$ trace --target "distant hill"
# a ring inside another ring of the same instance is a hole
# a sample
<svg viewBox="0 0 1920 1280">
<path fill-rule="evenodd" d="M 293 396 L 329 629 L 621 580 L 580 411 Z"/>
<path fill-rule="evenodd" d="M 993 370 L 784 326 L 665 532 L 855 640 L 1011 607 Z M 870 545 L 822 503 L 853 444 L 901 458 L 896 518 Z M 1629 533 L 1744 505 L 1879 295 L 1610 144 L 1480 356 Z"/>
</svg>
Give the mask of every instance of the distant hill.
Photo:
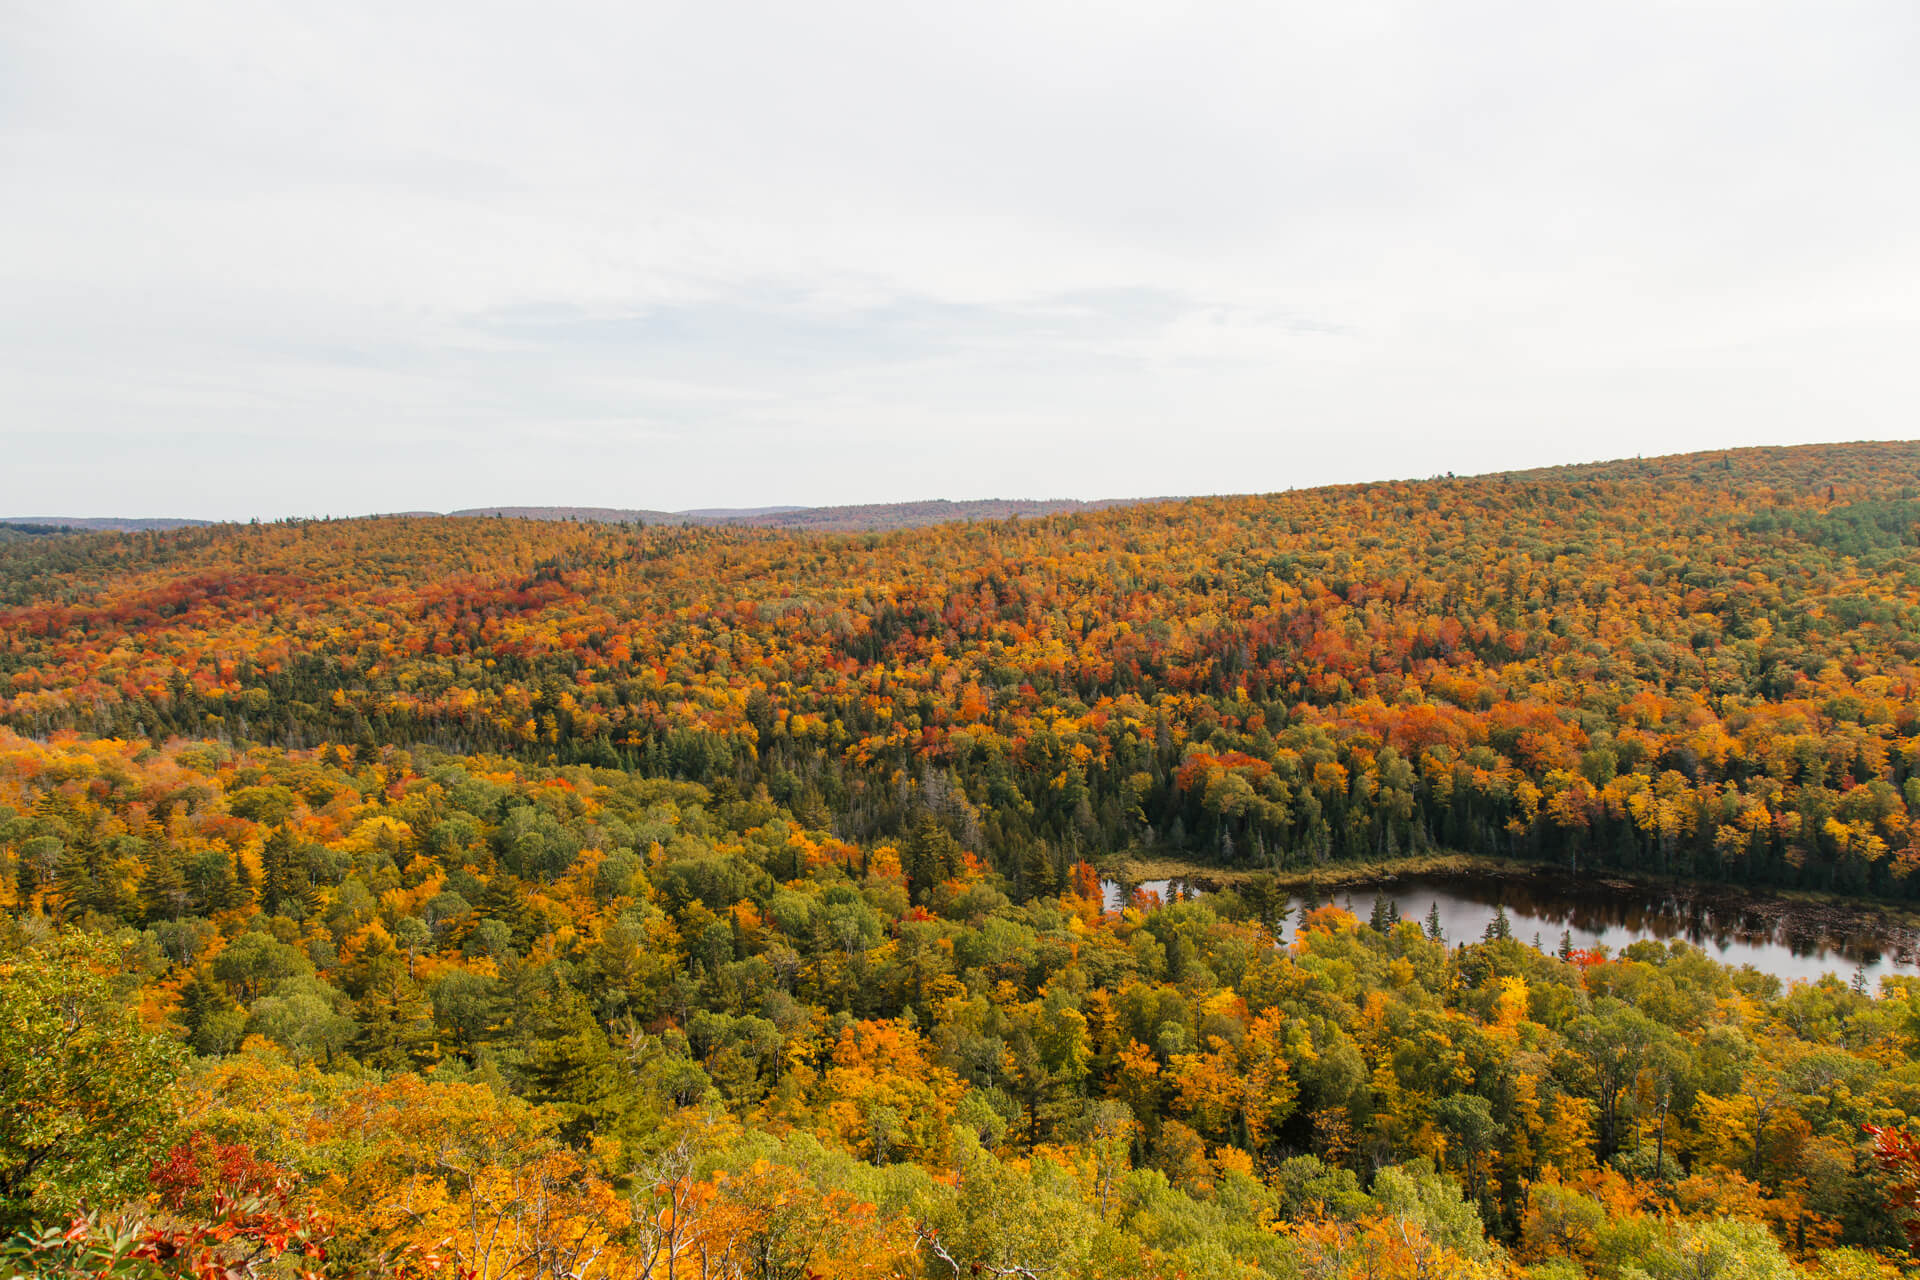
<svg viewBox="0 0 1920 1280">
<path fill-rule="evenodd" d="M 205 526 L 218 522 L 188 518 L 86 518 L 55 516 L 20 516 L 0 519 L 0 523 L 22 532 L 44 532 L 53 530 L 86 531 L 159 531 Z"/>
<path fill-rule="evenodd" d="M 833 532 L 881 531 L 964 521 L 999 520 L 1015 517 L 1037 517 L 1133 505 L 1157 499 L 1116 499 L 1081 501 L 1068 499 L 1034 500 L 989 499 L 973 501 L 932 500 L 919 502 L 791 509 L 760 515 L 742 515 L 714 523 Z"/>
<path fill-rule="evenodd" d="M 646 509 L 627 509 L 595 507 L 544 506 L 508 506 L 460 509 L 445 514 L 454 517 L 495 517 L 552 521 L 580 521 L 598 523 L 677 523 L 687 518 L 682 514 Z"/>
<path fill-rule="evenodd" d="M 500 518 L 609 524 L 725 525 L 835 532 L 883 531 L 962 521 L 1044 516 L 1125 505 L 1154 499 L 1115 499 L 1087 502 L 1068 499 L 1034 500 L 991 499 L 957 502 L 946 500 L 830 507 L 778 506 L 743 508 L 705 508 L 680 511 L 574 506 L 500 506 L 459 509 L 444 514 L 450 517 Z M 88 518 L 53 516 L 28 516 L 0 519 L 0 525 L 18 534 L 106 531 L 152 531 L 204 526 L 220 522 L 178 518 Z M 443 514 L 429 510 L 391 513 L 411 517 L 430 517 Z"/>
<path fill-rule="evenodd" d="M 1069 499 L 1027 500 L 990 499 L 958 502 L 943 500 L 827 507 L 782 506 L 753 508 L 709 508 L 670 512 L 657 510 L 550 506 L 464 508 L 447 514 L 458 517 L 491 517 L 607 523 L 726 525 L 836 532 L 883 531 L 961 521 L 1035 517 L 1129 505 L 1154 499 L 1112 499 L 1087 502 Z"/>
<path fill-rule="evenodd" d="M 802 506 L 788 505 L 750 508 L 713 508 L 691 509 L 676 513 L 684 517 L 725 521 L 735 521 L 750 518 L 808 511 L 813 509 Z"/>
</svg>

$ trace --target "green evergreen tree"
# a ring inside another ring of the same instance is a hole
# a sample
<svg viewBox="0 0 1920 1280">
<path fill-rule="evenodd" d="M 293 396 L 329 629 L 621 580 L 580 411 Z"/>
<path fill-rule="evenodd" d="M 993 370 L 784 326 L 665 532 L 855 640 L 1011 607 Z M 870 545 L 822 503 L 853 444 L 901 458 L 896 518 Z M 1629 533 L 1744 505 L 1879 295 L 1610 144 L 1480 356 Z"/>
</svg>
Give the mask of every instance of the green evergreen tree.
<svg viewBox="0 0 1920 1280">
<path fill-rule="evenodd" d="M 73 920 L 90 914 L 118 919 L 124 910 L 131 914 L 132 902 L 126 901 L 106 848 L 90 841 L 70 851 L 62 858 L 53 883 L 62 918 Z"/>
<path fill-rule="evenodd" d="M 192 914 L 209 916 L 237 905 L 239 901 L 239 890 L 233 875 L 232 859 L 216 850 L 209 850 L 197 855 L 185 870 Z"/>
<path fill-rule="evenodd" d="M 529 905 L 517 877 L 502 870 L 489 879 L 475 907 L 476 920 L 496 920 L 507 928 L 514 948 L 524 953 L 543 932 L 543 923 Z"/>
<path fill-rule="evenodd" d="M 907 845 L 905 870 L 912 902 L 924 903 L 927 895 L 933 887 L 958 873 L 962 864 L 962 851 L 952 836 L 933 814 L 923 812 Z"/>
<path fill-rule="evenodd" d="M 1034 840 L 1027 848 L 1022 861 L 1022 887 L 1027 897 L 1048 896 L 1056 892 L 1059 887 L 1050 848 L 1044 840 Z"/>
<path fill-rule="evenodd" d="M 594 1018 L 584 996 L 555 972 L 543 969 L 530 974 L 516 1001 L 514 1039 L 519 1061 L 516 1073 L 521 1093 L 531 1101 L 551 1103 L 565 1116 L 561 1133 L 573 1140 L 611 1126 L 624 1107 L 620 1075 L 605 1032 Z"/>
<path fill-rule="evenodd" d="M 252 903 L 254 879 L 252 872 L 239 849 L 235 849 L 232 856 L 234 893 L 234 905 L 244 905 Z"/>
<path fill-rule="evenodd" d="M 284 825 L 271 832 L 262 847 L 261 899 L 263 908 L 270 914 L 283 914 L 289 905 L 299 905 L 305 912 L 312 890 L 305 852 L 295 835 Z"/>
<path fill-rule="evenodd" d="M 1485 941 L 1508 940 L 1512 938 L 1511 924 L 1503 905 L 1496 907 L 1495 915 L 1486 927 L 1484 937 Z"/>
<path fill-rule="evenodd" d="M 191 897 L 178 857 L 163 839 L 151 838 L 146 841 L 142 857 L 142 874 L 138 892 L 144 921 L 149 924 L 162 920 L 176 920 L 187 913 Z"/>
<path fill-rule="evenodd" d="M 20 856 L 15 867 L 15 895 L 20 910 L 24 912 L 33 908 L 35 896 L 39 889 L 39 876 L 28 858 Z"/>
<path fill-rule="evenodd" d="M 65 858 L 65 842 L 58 837 L 49 835 L 39 835 L 26 840 L 20 847 L 16 872 L 16 890 L 22 908 L 34 903 L 41 891 L 53 883 Z"/>
<path fill-rule="evenodd" d="M 216 980 L 202 967 L 196 967 L 182 987 L 178 1016 L 188 1033 L 189 1041 L 202 1053 L 226 1052 L 237 1046 L 245 1021 L 245 1013 L 234 1000 L 226 984 Z"/>
<path fill-rule="evenodd" d="M 364 962 L 358 978 L 361 991 L 354 1007 L 361 1030 L 353 1051 L 362 1062 L 383 1072 L 401 1072 L 429 1067 L 438 1056 L 433 1047 L 433 1009 L 417 982 L 410 977 L 405 959 L 390 949 Z"/>
</svg>

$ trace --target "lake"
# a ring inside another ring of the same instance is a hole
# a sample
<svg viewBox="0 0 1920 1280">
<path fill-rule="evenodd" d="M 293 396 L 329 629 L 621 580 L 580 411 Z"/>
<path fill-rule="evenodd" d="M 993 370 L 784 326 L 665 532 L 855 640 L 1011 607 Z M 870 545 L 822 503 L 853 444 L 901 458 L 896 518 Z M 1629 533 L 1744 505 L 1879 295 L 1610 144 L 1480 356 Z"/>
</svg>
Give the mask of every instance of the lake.
<svg viewBox="0 0 1920 1280">
<path fill-rule="evenodd" d="M 1579 880 L 1518 869 L 1514 872 L 1438 877 L 1399 877 L 1323 891 L 1320 902 L 1334 902 L 1367 921 L 1377 892 L 1398 905 L 1402 917 L 1422 922 L 1437 908 L 1445 937 L 1451 944 L 1481 940 L 1499 908 L 1504 907 L 1514 938 L 1555 952 L 1565 932 L 1576 949 L 1603 945 L 1616 953 L 1634 941 L 1684 939 L 1728 966 L 1748 965 L 1779 978 L 1783 985 L 1832 973 L 1847 981 L 1861 971 L 1872 984 L 1885 974 L 1920 974 L 1920 936 L 1873 911 L 1754 895 L 1715 885 L 1672 887 L 1587 875 Z M 1137 886 L 1166 900 L 1176 893 L 1203 894 L 1210 885 L 1202 871 L 1189 880 L 1150 880 Z M 1105 880 L 1106 906 L 1114 910 L 1124 901 L 1122 885 Z M 1303 902 L 1296 895 L 1282 936 L 1290 940 Z"/>
</svg>

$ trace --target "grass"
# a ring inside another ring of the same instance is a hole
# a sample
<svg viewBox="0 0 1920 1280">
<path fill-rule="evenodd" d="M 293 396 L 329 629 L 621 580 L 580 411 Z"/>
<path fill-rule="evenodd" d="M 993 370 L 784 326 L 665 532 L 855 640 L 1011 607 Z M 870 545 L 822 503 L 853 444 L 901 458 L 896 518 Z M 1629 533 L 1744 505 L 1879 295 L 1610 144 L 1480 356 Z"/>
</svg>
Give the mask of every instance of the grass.
<svg viewBox="0 0 1920 1280">
<path fill-rule="evenodd" d="M 1174 857 L 1126 852 L 1102 860 L 1099 867 L 1103 875 L 1131 883 L 1178 878 L 1203 880 L 1225 885 L 1241 884 L 1257 876 L 1268 876 L 1282 888 L 1302 888 L 1311 883 L 1323 889 L 1359 884 L 1369 884 L 1393 877 L 1463 875 L 1547 869 L 1551 865 L 1461 853 L 1424 853 L 1384 859 L 1331 863 L 1310 869 L 1266 870 L 1246 868 L 1230 868 Z"/>
</svg>

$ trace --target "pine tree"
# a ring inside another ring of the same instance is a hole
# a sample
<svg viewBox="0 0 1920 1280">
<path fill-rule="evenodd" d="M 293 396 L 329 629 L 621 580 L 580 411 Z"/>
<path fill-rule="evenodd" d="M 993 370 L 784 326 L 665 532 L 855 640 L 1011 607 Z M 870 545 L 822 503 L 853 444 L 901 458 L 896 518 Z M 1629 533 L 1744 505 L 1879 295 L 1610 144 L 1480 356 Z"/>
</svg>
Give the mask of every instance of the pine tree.
<svg viewBox="0 0 1920 1280">
<path fill-rule="evenodd" d="M 407 1071 L 431 1066 L 438 1056 L 433 1040 L 432 1008 L 420 986 L 409 977 L 407 964 L 393 949 L 362 961 L 361 992 L 355 1008 L 362 1030 L 355 1047 L 358 1058 L 370 1067 L 389 1072 Z"/>
<path fill-rule="evenodd" d="M 196 967 L 182 987 L 180 995 L 179 1015 L 191 1038 L 199 1041 L 216 1015 L 230 1015 L 238 1012 L 238 1007 L 225 985 L 215 980 L 202 968 Z"/>
<path fill-rule="evenodd" d="M 15 887 L 17 902 L 20 910 L 24 912 L 33 909 L 35 896 L 39 888 L 39 877 L 30 860 L 23 856 L 18 859 L 15 872 Z"/>
<path fill-rule="evenodd" d="M 249 905 L 253 899 L 253 875 L 240 850 L 235 848 L 232 857 L 233 865 L 234 905 Z"/>
<path fill-rule="evenodd" d="M 1052 895 L 1059 887 L 1050 848 L 1044 840 L 1035 840 L 1027 849 L 1022 862 L 1022 876 L 1027 897 L 1038 897 Z"/>
<path fill-rule="evenodd" d="M 215 850 L 209 850 L 197 856 L 185 872 L 194 915 L 210 916 L 239 904 L 240 894 L 234 879 L 232 861 Z"/>
<path fill-rule="evenodd" d="M 16 872 L 16 886 L 20 905 L 24 909 L 33 905 L 40 891 L 55 880 L 66 857 L 65 843 L 59 838 L 48 834 L 30 838 L 20 847 Z"/>
<path fill-rule="evenodd" d="M 1242 897 L 1247 903 L 1254 917 L 1271 935 L 1276 943 L 1280 941 L 1285 922 L 1291 911 L 1288 896 L 1270 873 L 1251 878 L 1242 890 Z"/>
<path fill-rule="evenodd" d="M 475 919 L 493 919 L 507 926 L 515 949 L 524 953 L 542 933 L 542 923 L 526 901 L 517 877 L 502 870 L 490 878 L 475 908 Z"/>
<path fill-rule="evenodd" d="M 1503 905 L 1496 907 L 1496 912 L 1492 920 L 1488 923 L 1484 935 L 1485 941 L 1507 940 L 1512 938 L 1511 926 Z"/>
<path fill-rule="evenodd" d="M 120 894 L 104 848 L 89 842 L 69 851 L 62 859 L 55 877 L 54 889 L 64 918 L 73 919 L 92 914 L 118 918 L 121 909 Z"/>
<path fill-rule="evenodd" d="M 962 864 L 962 852 L 953 837 L 931 812 L 923 812 L 907 845 L 905 869 L 910 896 L 915 903 L 924 903 L 929 892 L 940 883 L 958 874 Z"/>
<path fill-rule="evenodd" d="M 270 914 L 282 914 L 289 905 L 305 907 L 311 894 L 311 885 L 304 851 L 294 834 L 284 825 L 275 829 L 263 844 L 261 852 L 262 872 L 261 883 L 263 908 Z"/>
<path fill-rule="evenodd" d="M 190 901 L 186 880 L 176 855 L 162 838 L 148 838 L 142 857 L 142 874 L 138 892 L 144 921 L 149 924 L 162 920 L 176 920 L 187 913 Z"/>
<path fill-rule="evenodd" d="M 1436 901 L 1431 903 L 1429 912 L 1426 919 L 1425 928 L 1426 935 L 1431 941 L 1439 942 L 1444 940 L 1444 932 L 1441 915 Z"/>
<path fill-rule="evenodd" d="M 541 971 L 518 995 L 519 1009 L 515 1017 L 515 1038 L 520 1051 L 519 1084 L 528 1100 L 553 1104 L 566 1117 L 561 1134 L 574 1140 L 608 1125 L 621 1111 L 619 1072 L 606 1034 L 594 1018 L 582 994 L 550 971 Z"/>
</svg>

